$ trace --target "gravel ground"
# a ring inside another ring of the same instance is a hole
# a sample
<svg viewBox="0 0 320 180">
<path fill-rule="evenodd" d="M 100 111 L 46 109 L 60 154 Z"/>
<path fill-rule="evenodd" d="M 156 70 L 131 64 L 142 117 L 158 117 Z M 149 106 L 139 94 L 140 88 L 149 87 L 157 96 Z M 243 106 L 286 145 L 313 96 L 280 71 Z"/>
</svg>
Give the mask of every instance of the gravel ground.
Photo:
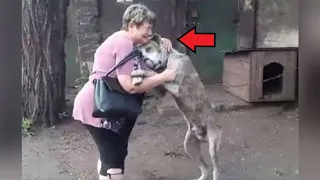
<svg viewBox="0 0 320 180">
<path fill-rule="evenodd" d="M 279 107 L 260 107 L 255 109 L 234 111 L 226 113 L 222 113 L 219 119 L 219 123 L 224 129 L 224 135 L 220 152 L 221 180 L 298 180 L 298 113 L 296 109 L 286 109 Z M 182 144 L 186 126 L 181 116 L 160 116 L 150 104 L 138 121 L 133 131 L 130 141 L 126 167 L 127 180 L 183 180 L 197 178 L 200 174 L 196 166 L 183 152 Z M 25 180 L 51 180 L 97 180 L 96 165 L 98 156 L 96 147 L 86 129 L 78 122 L 71 120 L 67 120 L 59 126 L 38 132 L 35 137 L 23 139 L 23 175 Z M 203 153 L 209 163 L 208 144 L 203 144 L 204 148 Z"/>
</svg>

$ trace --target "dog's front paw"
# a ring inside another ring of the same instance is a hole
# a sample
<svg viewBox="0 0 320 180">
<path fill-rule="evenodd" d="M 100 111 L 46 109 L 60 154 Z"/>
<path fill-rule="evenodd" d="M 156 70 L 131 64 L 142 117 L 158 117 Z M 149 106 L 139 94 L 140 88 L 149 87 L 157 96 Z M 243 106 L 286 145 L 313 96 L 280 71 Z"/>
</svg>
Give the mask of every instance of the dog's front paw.
<svg viewBox="0 0 320 180">
<path fill-rule="evenodd" d="M 133 77 L 132 79 L 132 83 L 134 86 L 138 86 L 139 85 L 143 82 L 143 78 L 141 77 Z"/>
<path fill-rule="evenodd" d="M 132 84 L 136 86 L 141 84 L 145 75 L 145 74 L 144 70 L 139 69 L 132 71 L 132 73 L 130 75 L 132 79 Z"/>
</svg>

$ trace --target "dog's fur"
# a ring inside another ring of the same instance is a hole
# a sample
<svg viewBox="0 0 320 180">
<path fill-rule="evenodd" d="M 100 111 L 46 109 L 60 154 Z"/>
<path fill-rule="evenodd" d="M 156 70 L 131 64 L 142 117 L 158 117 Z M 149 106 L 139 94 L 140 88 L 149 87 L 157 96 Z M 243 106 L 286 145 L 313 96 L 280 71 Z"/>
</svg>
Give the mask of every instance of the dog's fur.
<svg viewBox="0 0 320 180">
<path fill-rule="evenodd" d="M 166 68 L 174 70 L 177 74 L 174 82 L 164 84 L 162 88 L 171 93 L 175 100 L 178 107 L 177 108 L 181 113 L 187 123 L 188 129 L 185 136 L 184 145 L 185 152 L 189 155 L 192 160 L 196 162 L 201 171 L 201 176 L 196 180 L 204 180 L 208 179 L 210 171 L 208 166 L 203 159 L 200 152 L 201 146 L 201 142 L 209 142 L 209 152 L 213 166 L 213 180 L 217 180 L 218 176 L 218 161 L 217 154 L 220 144 L 220 140 L 222 136 L 222 131 L 221 127 L 217 125 L 216 118 L 217 114 L 214 111 L 203 84 L 190 59 L 187 55 L 181 53 L 174 49 L 169 53 L 167 53 L 163 46 L 160 35 L 155 34 L 152 38 L 149 43 L 139 47 L 140 50 L 145 58 L 147 66 L 155 72 L 145 72 L 144 76 L 149 76 L 162 71 Z M 164 93 L 156 93 L 162 97 L 164 97 Z M 160 86 L 154 90 L 161 90 Z"/>
</svg>

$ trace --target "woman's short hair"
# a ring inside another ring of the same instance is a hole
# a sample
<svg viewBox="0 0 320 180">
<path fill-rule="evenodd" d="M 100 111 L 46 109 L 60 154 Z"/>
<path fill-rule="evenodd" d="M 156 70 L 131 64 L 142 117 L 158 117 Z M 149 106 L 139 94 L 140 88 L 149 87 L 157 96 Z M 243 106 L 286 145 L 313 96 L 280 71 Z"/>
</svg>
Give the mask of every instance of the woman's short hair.
<svg viewBox="0 0 320 180">
<path fill-rule="evenodd" d="M 134 24 L 139 27 L 140 26 L 144 23 L 142 22 L 147 22 L 151 24 L 154 24 L 156 20 L 156 14 L 144 5 L 140 3 L 136 3 L 138 4 L 133 4 L 127 7 L 127 8 L 124 13 L 122 20 L 122 29 L 123 29 L 127 30 L 130 22 Z"/>
</svg>

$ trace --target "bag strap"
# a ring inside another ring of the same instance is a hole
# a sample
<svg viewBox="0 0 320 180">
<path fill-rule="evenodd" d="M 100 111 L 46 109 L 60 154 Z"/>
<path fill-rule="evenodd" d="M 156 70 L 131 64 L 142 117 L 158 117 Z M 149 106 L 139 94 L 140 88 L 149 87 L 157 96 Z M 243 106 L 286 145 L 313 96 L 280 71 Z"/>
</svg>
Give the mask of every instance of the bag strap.
<svg viewBox="0 0 320 180">
<path fill-rule="evenodd" d="M 138 56 L 141 57 L 137 59 L 141 59 L 142 55 L 139 49 L 135 46 L 133 49 L 133 51 L 131 52 L 126 56 L 118 63 L 109 70 L 105 76 L 107 76 L 119 67 L 121 66 L 130 60 Z M 92 73 L 92 74 L 96 73 L 96 71 Z"/>
</svg>

